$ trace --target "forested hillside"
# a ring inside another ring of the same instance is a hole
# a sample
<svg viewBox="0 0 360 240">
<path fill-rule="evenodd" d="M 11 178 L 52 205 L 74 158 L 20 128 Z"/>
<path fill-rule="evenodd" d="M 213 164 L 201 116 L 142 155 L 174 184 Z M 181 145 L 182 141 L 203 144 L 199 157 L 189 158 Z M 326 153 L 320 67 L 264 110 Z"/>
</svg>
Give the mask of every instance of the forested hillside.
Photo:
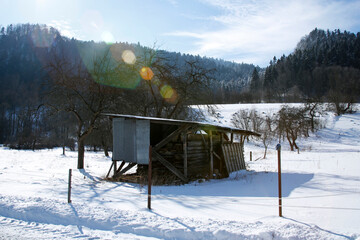
<svg viewBox="0 0 360 240">
<path fill-rule="evenodd" d="M 0 143 L 7 143 L 14 147 L 23 148 L 33 148 L 47 146 L 74 146 L 74 142 L 91 144 L 107 148 L 111 140 L 106 132 L 112 127 L 101 117 L 104 112 L 120 113 L 171 118 L 191 118 L 187 107 L 192 104 L 205 104 L 247 102 L 285 102 L 326 101 L 335 103 L 338 113 L 346 111 L 351 104 L 359 100 L 360 92 L 360 33 L 355 34 L 345 31 L 327 31 L 316 29 L 299 41 L 293 53 L 287 56 L 272 59 L 265 70 L 250 64 L 240 64 L 222 60 L 172 52 L 141 46 L 140 44 L 122 43 L 107 44 L 103 42 L 81 41 L 64 37 L 54 28 L 43 25 L 24 24 L 1 27 L 0 36 Z"/>
<path fill-rule="evenodd" d="M 43 25 L 24 24 L 1 27 L 0 40 L 0 143 L 8 143 L 14 147 L 23 148 L 33 148 L 45 146 L 67 145 L 72 146 L 74 141 L 83 140 L 99 145 L 108 145 L 101 135 L 101 128 L 108 128 L 108 124 L 103 124 L 100 115 L 105 112 L 111 112 L 173 118 L 188 118 L 187 105 L 192 104 L 239 102 L 242 98 L 242 91 L 248 84 L 255 66 L 251 64 L 240 64 L 221 60 L 165 51 L 154 48 L 143 47 L 139 44 L 121 43 L 107 44 L 103 42 L 81 41 L 64 37 L 54 28 Z M 152 79 L 146 79 L 141 75 L 141 70 L 150 71 L 155 75 Z"/>
<path fill-rule="evenodd" d="M 355 34 L 345 31 L 336 30 L 331 32 L 318 29 L 314 29 L 311 33 L 300 40 L 293 53 L 288 56 L 283 56 L 279 59 L 274 58 L 266 69 L 264 77 L 261 82 L 262 86 L 261 92 L 258 88 L 251 88 L 252 92 L 256 95 L 258 100 L 262 99 L 266 101 L 281 102 L 302 101 L 309 99 L 319 101 L 358 102 L 360 94 L 360 33 Z M 256 78 L 253 84 L 254 87 L 260 79 Z"/>
</svg>

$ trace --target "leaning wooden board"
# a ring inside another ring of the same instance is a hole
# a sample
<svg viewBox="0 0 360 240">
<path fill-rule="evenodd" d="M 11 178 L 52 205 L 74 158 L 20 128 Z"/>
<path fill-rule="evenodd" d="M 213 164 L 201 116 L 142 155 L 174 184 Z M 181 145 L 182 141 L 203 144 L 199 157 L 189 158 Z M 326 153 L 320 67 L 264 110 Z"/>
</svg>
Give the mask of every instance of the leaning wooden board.
<svg viewBox="0 0 360 240">
<path fill-rule="evenodd" d="M 229 143 L 227 144 L 222 144 L 221 146 L 223 153 L 225 163 L 229 174 L 232 172 L 239 171 L 237 170 L 245 169 L 245 165 L 244 156 L 242 152 L 242 147 L 240 143 Z"/>
</svg>

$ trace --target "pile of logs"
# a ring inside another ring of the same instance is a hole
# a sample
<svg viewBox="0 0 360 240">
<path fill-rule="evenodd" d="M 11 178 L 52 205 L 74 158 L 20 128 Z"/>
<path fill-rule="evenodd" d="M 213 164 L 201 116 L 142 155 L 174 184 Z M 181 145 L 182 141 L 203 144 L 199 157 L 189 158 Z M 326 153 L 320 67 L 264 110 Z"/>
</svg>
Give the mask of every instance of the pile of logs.
<svg viewBox="0 0 360 240">
<path fill-rule="evenodd" d="M 187 176 L 190 181 L 196 179 L 209 178 L 210 165 L 209 156 L 209 148 L 205 141 L 203 137 L 193 135 L 188 138 L 187 145 Z M 171 141 L 161 148 L 158 152 L 162 157 L 168 161 L 181 172 L 184 172 L 184 156 L 183 143 L 180 138 Z M 157 161 L 153 161 L 152 166 L 153 182 L 160 184 L 172 184 L 183 183 L 176 176 L 163 165 Z M 138 175 L 146 176 L 148 171 L 147 165 L 139 165 L 137 171 Z"/>
</svg>

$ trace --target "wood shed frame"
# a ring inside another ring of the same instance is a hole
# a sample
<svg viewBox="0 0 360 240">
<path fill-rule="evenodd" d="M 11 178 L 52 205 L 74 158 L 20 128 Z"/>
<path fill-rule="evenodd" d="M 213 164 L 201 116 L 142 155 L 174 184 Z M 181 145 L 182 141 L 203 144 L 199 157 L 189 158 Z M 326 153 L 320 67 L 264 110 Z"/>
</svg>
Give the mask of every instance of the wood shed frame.
<svg viewBox="0 0 360 240">
<path fill-rule="evenodd" d="M 253 132 L 231 127 L 222 126 L 206 123 L 189 121 L 127 115 L 115 114 L 105 114 L 112 120 L 113 126 L 113 153 L 112 164 L 106 177 L 108 177 L 113 167 L 113 179 L 121 178 L 121 176 L 134 166 L 139 165 L 136 173 L 146 175 L 149 156 L 149 148 L 151 145 L 152 151 L 151 151 L 153 174 L 159 176 L 171 173 L 179 180 L 183 183 L 193 180 L 203 178 L 219 178 L 226 177 L 232 172 L 245 169 L 244 150 L 244 141 L 249 135 L 261 136 Z M 238 142 L 234 142 L 236 134 L 238 137 Z M 121 161 L 119 168 L 116 163 Z M 124 163 L 129 163 L 126 167 Z"/>
</svg>

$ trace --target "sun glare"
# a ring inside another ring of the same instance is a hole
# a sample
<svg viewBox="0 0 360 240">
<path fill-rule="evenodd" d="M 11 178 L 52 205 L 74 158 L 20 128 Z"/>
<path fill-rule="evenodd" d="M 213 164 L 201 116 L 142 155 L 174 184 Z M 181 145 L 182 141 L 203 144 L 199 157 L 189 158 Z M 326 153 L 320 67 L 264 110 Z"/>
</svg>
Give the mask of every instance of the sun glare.
<svg viewBox="0 0 360 240">
<path fill-rule="evenodd" d="M 112 34 L 113 33 L 107 32 L 109 31 L 105 31 L 101 34 L 101 38 L 105 43 L 110 44 L 115 42 L 115 40 Z"/>
</svg>

